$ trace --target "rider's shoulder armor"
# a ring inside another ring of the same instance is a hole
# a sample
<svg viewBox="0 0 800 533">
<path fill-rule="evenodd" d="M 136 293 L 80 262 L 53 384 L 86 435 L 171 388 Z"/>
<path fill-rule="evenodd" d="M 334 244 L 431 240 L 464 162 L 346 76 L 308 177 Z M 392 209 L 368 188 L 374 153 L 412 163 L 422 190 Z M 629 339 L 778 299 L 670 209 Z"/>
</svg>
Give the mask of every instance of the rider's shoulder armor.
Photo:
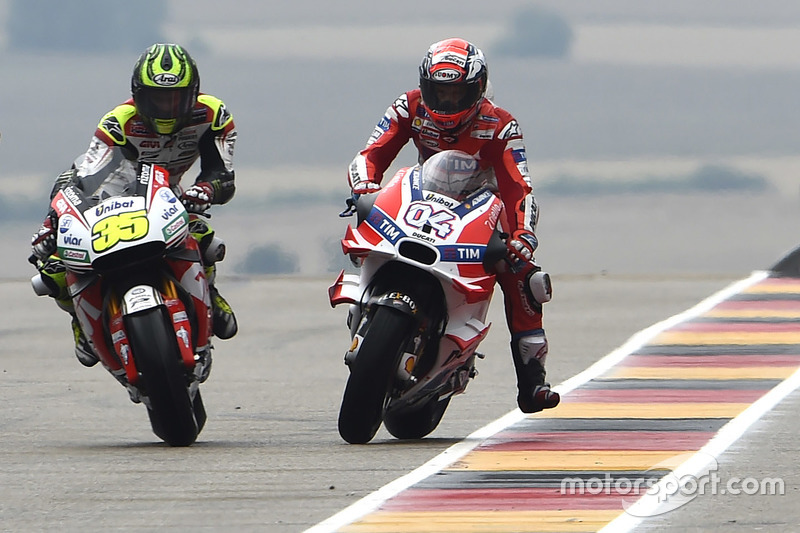
<svg viewBox="0 0 800 533">
<path fill-rule="evenodd" d="M 211 95 L 205 94 L 200 94 L 198 97 L 198 102 L 207 108 L 210 118 L 210 128 L 214 131 L 222 130 L 232 122 L 233 118 L 231 113 L 227 111 L 224 103 L 219 99 Z"/>
<path fill-rule="evenodd" d="M 125 134 L 126 124 L 132 117 L 136 115 L 136 107 L 131 103 L 127 102 L 116 107 L 101 118 L 98 129 L 107 135 L 116 145 L 124 145 L 127 139 Z"/>
</svg>

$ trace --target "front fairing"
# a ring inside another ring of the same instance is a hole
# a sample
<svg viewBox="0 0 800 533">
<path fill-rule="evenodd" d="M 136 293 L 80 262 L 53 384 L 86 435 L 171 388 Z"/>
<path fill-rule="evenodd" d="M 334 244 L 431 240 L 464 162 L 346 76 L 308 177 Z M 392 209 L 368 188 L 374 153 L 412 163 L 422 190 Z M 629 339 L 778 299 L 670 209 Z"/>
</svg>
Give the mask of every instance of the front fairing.
<svg viewBox="0 0 800 533">
<path fill-rule="evenodd" d="M 188 214 L 169 186 L 167 175 L 157 167 L 150 166 L 148 171 L 124 183 L 124 177 L 110 176 L 109 182 L 97 189 L 94 195 L 89 196 L 77 186 L 69 186 L 59 192 L 54 198 L 51 205 L 58 215 L 57 247 L 59 255 L 67 267 L 76 270 L 87 270 L 94 267 L 101 270 L 125 266 L 133 260 L 158 253 L 183 241 L 188 234 Z"/>
<path fill-rule="evenodd" d="M 481 188 L 460 201 L 439 193 L 424 190 L 417 167 L 399 171 L 376 197 L 370 212 L 356 228 L 348 227 L 343 244 L 344 251 L 359 259 L 363 269 L 366 257 L 403 261 L 420 267 L 434 274 L 446 284 L 458 287 L 493 287 L 495 276 L 485 268 L 486 252 L 495 232 L 503 207 L 498 197 L 489 189 Z"/>
<path fill-rule="evenodd" d="M 377 294 L 376 287 L 388 287 L 400 284 L 391 265 L 399 262 L 410 267 L 402 270 L 412 277 L 416 268 L 421 276 L 433 275 L 441 285 L 448 317 L 444 338 L 459 352 L 468 353 L 476 347 L 487 331 L 486 318 L 496 278 L 483 265 L 496 234 L 496 224 L 502 212 L 502 203 L 489 189 L 482 188 L 460 201 L 424 189 L 413 169 L 401 170 L 371 201 L 375 201 L 370 211 L 356 228 L 348 227 L 342 243 L 344 252 L 354 258 L 361 268 L 358 274 L 342 273 L 329 290 L 331 305 L 351 304 L 351 329 L 364 316 L 364 311 Z"/>
</svg>

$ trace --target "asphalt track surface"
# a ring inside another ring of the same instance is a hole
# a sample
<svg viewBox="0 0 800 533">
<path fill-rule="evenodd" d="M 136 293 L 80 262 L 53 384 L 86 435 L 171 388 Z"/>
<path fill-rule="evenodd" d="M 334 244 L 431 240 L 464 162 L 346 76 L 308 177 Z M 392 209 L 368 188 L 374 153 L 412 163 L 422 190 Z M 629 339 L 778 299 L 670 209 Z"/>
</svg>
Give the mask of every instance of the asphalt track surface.
<svg viewBox="0 0 800 533">
<path fill-rule="evenodd" d="M 0 282 L 3 309 L 0 391 L 0 531 L 245 531 L 294 532 L 307 530 L 430 460 L 479 429 L 515 409 L 514 380 L 499 297 L 491 307 L 492 330 L 481 348 L 488 356 L 478 364 L 479 374 L 464 395 L 454 399 L 437 431 L 421 441 L 399 442 L 382 429 L 370 444 L 356 447 L 342 442 L 336 430 L 338 407 L 347 374 L 341 358 L 348 343 L 344 308 L 330 309 L 325 292 L 333 278 L 220 278 L 219 286 L 236 310 L 242 331 L 232 341 L 217 341 L 212 376 L 202 389 L 209 419 L 195 446 L 170 449 L 151 433 L 144 407 L 130 403 L 124 390 L 100 366 L 86 370 L 72 356 L 67 316 L 45 298 L 35 298 L 27 281 Z M 549 378 L 555 385 L 575 375 L 628 340 L 636 332 L 687 309 L 750 273 L 739 276 L 580 276 L 555 278 L 555 298 L 546 308 L 545 324 L 551 344 Z M 800 531 L 800 477 L 796 468 L 798 423 L 794 413 L 800 402 L 796 391 L 751 427 L 747 433 L 717 459 L 728 475 L 783 478 L 786 488 L 783 496 L 709 495 L 642 525 L 641 530 L 708 531 Z"/>
</svg>

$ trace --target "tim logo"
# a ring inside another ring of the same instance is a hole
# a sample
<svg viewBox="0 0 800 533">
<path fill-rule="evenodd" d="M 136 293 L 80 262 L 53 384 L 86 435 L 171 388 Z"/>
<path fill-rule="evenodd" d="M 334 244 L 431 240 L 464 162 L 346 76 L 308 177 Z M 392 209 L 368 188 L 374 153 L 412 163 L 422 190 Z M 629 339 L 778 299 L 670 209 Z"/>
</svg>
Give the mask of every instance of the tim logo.
<svg viewBox="0 0 800 533">
<path fill-rule="evenodd" d="M 477 170 L 477 161 L 471 158 L 467 159 L 455 158 L 450 161 L 451 170 L 462 172 L 471 172 Z"/>
</svg>

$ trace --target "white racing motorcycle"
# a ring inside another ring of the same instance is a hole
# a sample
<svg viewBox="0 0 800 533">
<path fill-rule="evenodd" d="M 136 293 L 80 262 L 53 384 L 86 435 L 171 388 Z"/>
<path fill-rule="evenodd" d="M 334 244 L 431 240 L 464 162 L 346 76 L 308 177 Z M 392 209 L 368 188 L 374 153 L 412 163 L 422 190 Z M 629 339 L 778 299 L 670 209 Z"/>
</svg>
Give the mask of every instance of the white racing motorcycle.
<svg viewBox="0 0 800 533">
<path fill-rule="evenodd" d="M 66 267 L 67 286 L 78 318 L 89 343 L 105 368 L 128 389 L 132 401 L 146 405 L 153 432 L 172 446 L 187 446 L 193 443 L 205 424 L 206 413 L 198 386 L 207 378 L 211 363 L 211 307 L 208 287 L 197 242 L 189 232 L 189 215 L 171 189 L 166 169 L 143 163 L 138 174 L 132 162 L 107 164 L 108 174 L 92 177 L 100 187 L 91 197 L 74 185 L 66 186 L 54 196 L 51 205 L 58 215 L 57 254 Z M 38 274 L 32 280 L 34 291 L 40 295 L 52 295 Z"/>
</svg>

